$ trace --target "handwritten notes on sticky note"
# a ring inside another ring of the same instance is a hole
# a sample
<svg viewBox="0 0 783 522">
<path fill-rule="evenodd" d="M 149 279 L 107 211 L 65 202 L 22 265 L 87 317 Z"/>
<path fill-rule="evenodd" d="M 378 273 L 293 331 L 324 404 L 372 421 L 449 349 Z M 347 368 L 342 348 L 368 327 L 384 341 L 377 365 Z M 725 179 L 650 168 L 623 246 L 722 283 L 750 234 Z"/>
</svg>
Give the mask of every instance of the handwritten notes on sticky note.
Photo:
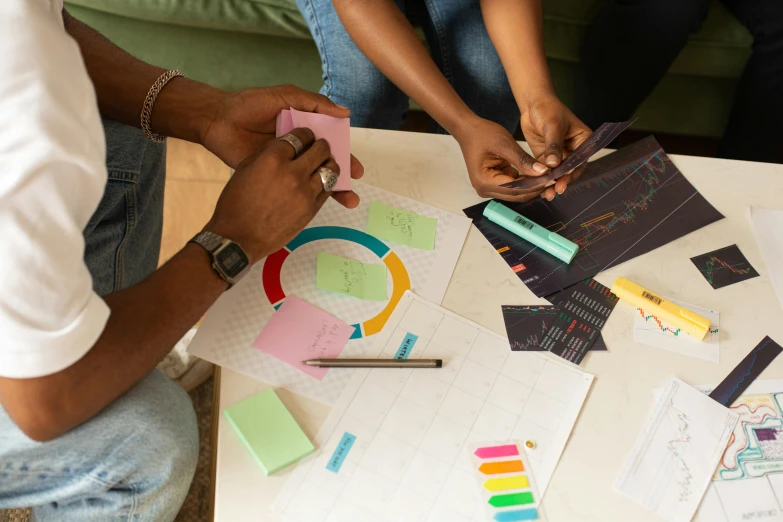
<svg viewBox="0 0 783 522">
<path fill-rule="evenodd" d="M 319 252 L 317 256 L 317 287 L 365 300 L 382 301 L 387 300 L 386 264 L 369 264 L 347 259 L 324 252 Z"/>
<path fill-rule="evenodd" d="M 289 296 L 272 316 L 257 338 L 253 343 L 253 347 L 319 380 L 325 376 L 329 369 L 307 366 L 300 363 L 305 360 L 324 358 L 337 358 L 354 331 L 354 328 L 325 312 L 293 296 Z"/>
<path fill-rule="evenodd" d="M 437 219 L 420 215 L 374 201 L 370 205 L 367 232 L 379 238 L 389 240 L 404 245 L 419 249 L 428 250 L 434 250 L 437 223 Z"/>
</svg>

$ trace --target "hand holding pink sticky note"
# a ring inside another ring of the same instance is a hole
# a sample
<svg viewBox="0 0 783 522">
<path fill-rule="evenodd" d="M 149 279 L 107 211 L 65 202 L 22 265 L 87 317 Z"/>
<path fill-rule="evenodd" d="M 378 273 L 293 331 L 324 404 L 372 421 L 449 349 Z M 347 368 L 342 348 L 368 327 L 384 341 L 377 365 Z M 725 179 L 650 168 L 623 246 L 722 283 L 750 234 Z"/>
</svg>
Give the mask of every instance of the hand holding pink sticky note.
<svg viewBox="0 0 783 522">
<path fill-rule="evenodd" d="M 350 153 L 350 120 L 346 118 L 337 118 L 322 114 L 298 111 L 293 109 L 284 110 L 278 115 L 276 125 L 276 136 L 282 136 L 295 128 L 304 127 L 309 128 L 314 134 L 316 139 L 325 139 L 329 144 L 332 155 L 340 168 L 339 177 L 333 191 L 348 191 L 351 187 L 350 168 L 351 164 Z"/>
<path fill-rule="evenodd" d="M 340 353 L 356 329 L 325 312 L 293 296 L 289 296 L 272 316 L 259 335 L 253 343 L 253 347 L 321 381 L 329 369 L 309 366 L 300 363 L 305 360 L 325 358 L 336 358 Z"/>
</svg>

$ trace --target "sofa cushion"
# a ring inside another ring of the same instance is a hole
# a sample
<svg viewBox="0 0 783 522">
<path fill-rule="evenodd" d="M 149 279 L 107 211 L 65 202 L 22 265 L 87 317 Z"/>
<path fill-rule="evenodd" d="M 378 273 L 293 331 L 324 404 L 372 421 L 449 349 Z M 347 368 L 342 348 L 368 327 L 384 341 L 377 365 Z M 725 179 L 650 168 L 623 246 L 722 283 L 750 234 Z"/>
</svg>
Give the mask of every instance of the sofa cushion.
<svg viewBox="0 0 783 522">
<path fill-rule="evenodd" d="M 66 0 L 66 7 L 70 4 L 135 19 L 165 23 L 190 27 L 203 28 L 268 35 L 302 38 L 311 38 L 310 33 L 293 0 Z"/>
<path fill-rule="evenodd" d="M 298 38 L 310 38 L 310 33 L 293 0 L 67 0 L 68 3 L 131 18 L 177 25 Z M 699 33 L 692 36 L 690 42 L 672 66 L 670 73 L 677 74 L 721 78 L 739 78 L 750 53 L 751 36 L 720 2 L 714 1 L 708 17 Z M 545 0 L 543 4 L 545 47 L 548 58 L 575 63 L 579 61 L 580 46 L 587 27 L 604 0 Z"/>
</svg>

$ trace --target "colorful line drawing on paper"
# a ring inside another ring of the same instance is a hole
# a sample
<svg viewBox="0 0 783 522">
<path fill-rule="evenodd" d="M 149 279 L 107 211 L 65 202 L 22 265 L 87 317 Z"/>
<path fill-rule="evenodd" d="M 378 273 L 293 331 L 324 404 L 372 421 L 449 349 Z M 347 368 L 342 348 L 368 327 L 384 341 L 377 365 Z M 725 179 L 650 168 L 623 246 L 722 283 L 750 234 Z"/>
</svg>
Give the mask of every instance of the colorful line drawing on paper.
<svg viewBox="0 0 783 522">
<path fill-rule="evenodd" d="M 487 203 L 482 203 L 463 210 L 506 262 L 536 296 L 543 297 L 635 257 L 643 254 L 718 220 L 724 218 L 682 175 L 654 138 L 650 137 L 590 163 L 580 181 L 551 202 L 539 198 L 527 203 L 505 203 L 509 208 L 548 229 L 557 229 L 560 235 L 580 246 L 579 252 L 569 265 L 565 265 L 524 240 L 483 217 L 483 210 Z"/>
<path fill-rule="evenodd" d="M 736 245 L 726 247 L 691 258 L 691 260 L 702 275 L 712 287 L 716 289 L 759 276 L 758 272 L 754 269 Z"/>
<path fill-rule="evenodd" d="M 385 243 L 365 232 L 346 227 L 328 226 L 307 228 L 301 232 L 282 249 L 270 255 L 264 263 L 262 277 L 264 290 L 272 306 L 277 309 L 281 306 L 286 296 L 281 284 L 281 272 L 284 262 L 295 249 L 311 242 L 326 239 L 340 239 L 356 243 L 368 249 L 381 259 L 386 265 L 391 275 L 393 283 L 392 294 L 385 308 L 376 316 L 361 323 L 351 324 L 355 329 L 351 339 L 356 339 L 375 334 L 381 330 L 404 293 L 411 287 L 410 278 L 404 265 L 398 256 Z"/>
<path fill-rule="evenodd" d="M 699 508 L 700 519 L 712 522 L 741 522 L 762 518 L 766 520 L 777 520 L 783 517 L 783 509 L 777 499 L 783 498 L 783 380 L 757 381 L 729 408 L 739 415 L 740 419 L 716 469 L 709 489 Z M 708 387 L 700 387 L 707 393 L 711 391 Z"/>
</svg>

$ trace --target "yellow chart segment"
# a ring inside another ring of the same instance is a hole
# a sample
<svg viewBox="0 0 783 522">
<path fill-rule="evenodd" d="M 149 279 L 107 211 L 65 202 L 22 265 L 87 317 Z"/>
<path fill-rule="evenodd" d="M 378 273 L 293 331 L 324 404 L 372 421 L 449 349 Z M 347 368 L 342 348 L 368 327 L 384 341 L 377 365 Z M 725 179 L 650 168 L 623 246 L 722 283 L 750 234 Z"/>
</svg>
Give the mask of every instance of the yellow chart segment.
<svg viewBox="0 0 783 522">
<path fill-rule="evenodd" d="M 380 332 L 383 327 L 396 307 L 405 291 L 410 289 L 411 285 L 408 273 L 404 265 L 395 252 L 391 251 L 383 260 L 390 271 L 393 283 L 393 289 L 391 297 L 385 308 L 379 314 L 363 323 L 364 335 L 367 336 Z"/>
<path fill-rule="evenodd" d="M 496 491 L 529 488 L 529 481 L 525 475 L 519 475 L 510 477 L 491 479 L 484 482 L 484 488 L 489 491 Z"/>
<path fill-rule="evenodd" d="M 614 212 L 610 212 L 608 213 L 603 215 L 595 218 L 591 220 L 580 224 L 580 227 L 584 228 L 591 224 L 595 223 L 602 220 L 610 218 L 614 216 Z"/>
</svg>

